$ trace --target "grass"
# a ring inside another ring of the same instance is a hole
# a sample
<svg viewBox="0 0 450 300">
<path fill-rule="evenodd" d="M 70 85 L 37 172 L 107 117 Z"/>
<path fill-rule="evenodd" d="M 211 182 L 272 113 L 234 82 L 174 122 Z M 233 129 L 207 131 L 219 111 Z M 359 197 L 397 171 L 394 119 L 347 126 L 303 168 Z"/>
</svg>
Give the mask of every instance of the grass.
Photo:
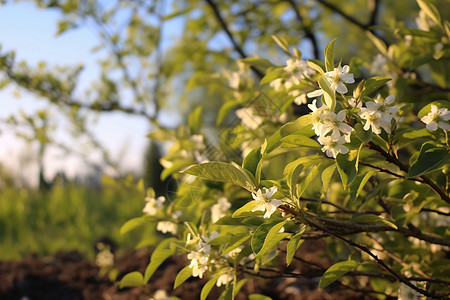
<svg viewBox="0 0 450 300">
<path fill-rule="evenodd" d="M 122 237 L 119 233 L 120 226 L 129 219 L 142 215 L 142 209 L 144 205 L 144 191 L 140 189 L 129 178 L 120 182 L 116 182 L 110 179 L 104 181 L 102 188 L 89 188 L 72 184 L 61 186 L 54 186 L 50 191 L 46 192 L 8 187 L 0 190 L 0 260 L 19 259 L 31 253 L 42 255 L 52 254 L 58 251 L 67 251 L 78 250 L 93 259 L 95 241 L 102 237 L 108 237 L 117 242 L 122 250 L 133 248 L 137 243 L 138 237 L 133 232 Z"/>
</svg>

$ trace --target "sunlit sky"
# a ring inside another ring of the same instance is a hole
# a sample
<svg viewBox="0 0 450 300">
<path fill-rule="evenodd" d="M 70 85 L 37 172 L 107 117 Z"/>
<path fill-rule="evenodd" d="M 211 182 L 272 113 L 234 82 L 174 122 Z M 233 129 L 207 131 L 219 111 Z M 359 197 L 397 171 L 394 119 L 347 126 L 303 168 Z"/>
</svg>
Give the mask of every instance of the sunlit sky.
<svg viewBox="0 0 450 300">
<path fill-rule="evenodd" d="M 64 65 L 75 65 L 81 63 L 85 65 L 81 79 L 81 88 L 89 86 L 91 80 L 95 79 L 98 72 L 95 61 L 102 53 L 92 53 L 91 49 L 97 45 L 98 41 L 93 33 L 86 28 L 77 29 L 56 37 L 57 23 L 60 16 L 57 11 L 48 9 L 38 9 L 34 4 L 27 2 L 19 2 L 0 7 L 0 43 L 3 53 L 10 50 L 15 50 L 18 61 L 23 60 L 32 65 L 36 65 L 40 61 L 45 61 L 50 66 L 57 64 Z M 94 125 L 94 133 L 102 143 L 111 153 L 112 158 L 116 160 L 120 159 L 122 170 L 141 171 L 143 152 L 148 142 L 146 135 L 151 130 L 147 121 L 138 117 L 130 117 L 121 113 L 110 113 L 97 116 L 97 121 Z M 0 124 L 0 162 L 16 175 L 26 179 L 36 185 L 38 171 L 36 163 L 37 155 L 37 144 L 32 148 L 16 136 L 11 127 Z M 8 88 L 0 91 L 0 119 L 4 119 L 12 114 L 17 115 L 20 111 L 31 112 L 48 107 L 47 102 L 25 92 L 21 92 L 19 97 L 13 96 L 14 88 Z M 48 179 L 53 177 L 56 172 L 63 171 L 70 177 L 86 174 L 86 164 L 80 159 L 75 156 L 68 157 L 52 148 L 45 157 L 45 174 Z M 66 124 L 59 122 L 57 133 L 60 140 L 70 143 L 70 137 L 65 132 Z M 89 159 L 97 162 L 100 156 L 94 152 Z M 58 119 L 62 118 L 54 114 L 51 117 Z"/>
</svg>

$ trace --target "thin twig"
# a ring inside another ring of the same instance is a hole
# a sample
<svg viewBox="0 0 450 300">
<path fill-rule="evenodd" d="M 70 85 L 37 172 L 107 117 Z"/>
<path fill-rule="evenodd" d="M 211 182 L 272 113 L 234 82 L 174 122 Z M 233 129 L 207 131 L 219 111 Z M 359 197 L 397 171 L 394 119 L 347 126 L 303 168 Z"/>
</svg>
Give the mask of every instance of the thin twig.
<svg viewBox="0 0 450 300">
<path fill-rule="evenodd" d="M 238 43 L 235 39 L 228 26 L 222 16 L 217 6 L 213 1 L 214 0 L 205 0 L 207 3 L 211 8 L 212 9 L 217 20 L 221 26 L 222 30 L 225 32 L 233 46 L 234 49 L 240 56 L 243 59 L 248 57 L 241 46 Z M 264 74 L 259 70 L 257 68 L 251 67 L 253 71 L 260 79 L 264 77 Z"/>
</svg>

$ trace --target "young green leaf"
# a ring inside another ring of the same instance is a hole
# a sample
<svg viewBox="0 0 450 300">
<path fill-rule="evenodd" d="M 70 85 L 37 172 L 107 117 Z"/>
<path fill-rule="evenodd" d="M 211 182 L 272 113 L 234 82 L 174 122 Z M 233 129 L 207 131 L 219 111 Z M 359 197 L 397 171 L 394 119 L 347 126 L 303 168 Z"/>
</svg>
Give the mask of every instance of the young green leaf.
<svg viewBox="0 0 450 300">
<path fill-rule="evenodd" d="M 151 277 L 160 265 L 169 257 L 175 254 L 175 248 L 170 245 L 178 240 L 175 238 L 170 238 L 163 241 L 156 247 L 151 256 L 150 262 L 147 267 L 145 271 L 144 280 L 145 283 L 149 281 Z"/>
<path fill-rule="evenodd" d="M 395 224 L 380 217 L 372 214 L 361 214 L 351 218 L 350 222 L 353 223 L 357 224 L 378 225 L 387 225 L 395 229 L 398 229 L 396 225 Z"/>
<path fill-rule="evenodd" d="M 243 233 L 245 234 L 238 234 L 231 237 L 230 241 L 225 249 L 223 250 L 221 255 L 224 255 L 235 249 L 245 243 L 251 236 L 247 233 Z"/>
<path fill-rule="evenodd" d="M 203 107 L 199 106 L 189 115 L 188 119 L 188 123 L 191 130 L 192 134 L 198 134 L 202 125 L 202 108 Z"/>
<path fill-rule="evenodd" d="M 351 161 L 349 159 L 349 155 L 338 154 L 336 158 L 336 165 L 338 169 L 344 188 L 344 189 L 353 182 L 353 181 L 356 177 L 357 173 L 356 166 L 356 159 L 355 159 Z"/>
<path fill-rule="evenodd" d="M 265 73 L 269 68 L 275 67 L 271 62 L 266 59 L 261 58 L 257 57 L 246 57 L 248 58 L 241 59 L 241 61 L 250 66 L 252 66 L 256 68 Z"/>
<path fill-rule="evenodd" d="M 200 300 L 206 300 L 207 297 L 212 289 L 215 285 L 219 277 L 222 273 L 218 272 L 203 286 L 203 287 L 201 291 Z"/>
<path fill-rule="evenodd" d="M 122 235 L 148 222 L 149 222 L 149 217 L 145 215 L 140 217 L 139 217 L 128 220 L 126 223 L 121 226 L 120 230 L 120 234 Z"/>
<path fill-rule="evenodd" d="M 118 282 L 119 288 L 133 287 L 137 287 L 142 286 L 145 284 L 143 276 L 140 272 L 135 271 L 127 274 Z"/>
<path fill-rule="evenodd" d="M 192 276 L 192 269 L 188 266 L 186 266 L 178 273 L 175 279 L 174 285 L 173 289 L 175 289 Z"/>
<path fill-rule="evenodd" d="M 357 266 L 357 262 L 352 260 L 347 261 L 339 262 L 331 266 L 323 275 L 319 283 L 319 288 L 323 289 L 332 283 L 340 278 L 347 273 L 352 270 Z"/>
<path fill-rule="evenodd" d="M 258 212 L 253 213 L 252 210 L 258 206 L 258 203 L 255 201 L 250 201 L 240 208 L 233 213 L 232 217 L 235 218 L 240 218 L 245 217 L 256 214 Z"/>
<path fill-rule="evenodd" d="M 298 249 L 302 244 L 305 240 L 301 239 L 302 235 L 307 227 L 303 224 L 302 224 L 299 232 L 290 239 L 287 245 L 286 263 L 287 263 L 288 267 L 292 261 L 295 254 Z"/>
<path fill-rule="evenodd" d="M 408 177 L 415 177 L 423 175 L 423 174 L 437 170 L 450 161 L 450 157 L 449 152 L 446 148 L 433 146 L 431 143 L 427 143 L 422 146 L 420 153 L 417 158 L 411 167 L 408 173 Z"/>
<path fill-rule="evenodd" d="M 257 255 L 264 252 L 264 250 L 267 250 L 271 244 L 271 242 L 275 237 L 278 233 L 281 228 L 286 224 L 286 220 L 280 222 L 279 219 L 278 221 L 266 223 L 258 227 L 253 236 L 251 243 L 253 252 Z"/>
<path fill-rule="evenodd" d="M 316 148 L 321 148 L 321 145 L 314 140 L 304 135 L 300 134 L 291 134 L 281 139 L 281 141 L 287 144 L 299 147 Z"/>
<path fill-rule="evenodd" d="M 364 86 L 360 95 L 360 98 L 367 96 L 371 93 L 375 91 L 384 85 L 389 81 L 391 80 L 391 78 L 378 76 L 377 76 L 369 78 L 365 81 Z"/>
<path fill-rule="evenodd" d="M 238 168 L 237 166 L 222 162 L 209 162 L 205 163 L 196 165 L 194 165 L 183 172 L 186 173 L 210 180 L 231 183 L 242 187 L 250 191 L 254 191 L 255 187 L 254 180 L 250 177 L 248 173 Z"/>
<path fill-rule="evenodd" d="M 329 72 L 334 70 L 334 44 L 336 39 L 333 39 L 326 47 L 324 52 L 325 56 L 325 61 L 326 71 Z"/>
</svg>

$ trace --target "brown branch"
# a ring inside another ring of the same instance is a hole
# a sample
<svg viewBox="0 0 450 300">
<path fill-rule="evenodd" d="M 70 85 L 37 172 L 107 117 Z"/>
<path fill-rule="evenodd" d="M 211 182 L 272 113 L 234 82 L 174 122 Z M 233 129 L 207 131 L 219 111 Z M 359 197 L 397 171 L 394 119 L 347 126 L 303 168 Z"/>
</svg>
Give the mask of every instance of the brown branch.
<svg viewBox="0 0 450 300">
<path fill-rule="evenodd" d="M 228 26 L 222 16 L 217 6 L 213 1 L 214 0 L 205 0 L 212 10 L 223 31 L 225 32 L 233 46 L 234 50 L 238 53 L 241 58 L 243 59 L 248 57 L 241 46 L 238 43 L 235 39 Z M 261 71 L 254 67 L 250 67 L 253 71 L 260 79 L 264 77 L 264 75 Z"/>
<path fill-rule="evenodd" d="M 390 46 L 386 39 L 379 35 L 376 31 L 371 28 L 373 25 L 370 20 L 368 24 L 364 24 L 352 16 L 346 13 L 338 7 L 324 0 L 317 0 L 320 4 L 329 9 L 335 13 L 339 15 L 349 22 L 361 29 L 365 31 L 366 31 L 370 32 L 381 40 L 383 41 L 386 46 Z M 372 11 L 372 16 L 374 15 Z M 375 16 L 376 18 L 376 13 Z"/>
<path fill-rule="evenodd" d="M 297 6 L 298 6 L 295 2 L 295 0 L 284 0 L 289 3 L 297 18 L 301 25 L 300 26 L 303 31 L 304 31 L 305 35 L 306 38 L 309 39 L 312 45 L 313 49 L 313 55 L 315 59 L 319 59 L 320 56 L 319 51 L 319 47 L 316 36 L 315 35 L 309 28 L 303 25 L 303 19 Z"/>
<path fill-rule="evenodd" d="M 397 166 L 404 172 L 408 175 L 409 169 L 409 168 L 401 162 L 395 157 L 391 155 L 385 151 L 379 146 L 372 142 L 371 141 L 368 145 L 370 149 L 372 149 L 376 151 L 381 155 L 389 162 Z M 440 196 L 441 199 L 450 204 L 450 198 L 439 186 L 426 176 L 423 175 L 418 177 L 418 179 L 410 178 L 413 180 L 417 180 L 415 181 L 421 182 L 427 185 Z"/>
</svg>

